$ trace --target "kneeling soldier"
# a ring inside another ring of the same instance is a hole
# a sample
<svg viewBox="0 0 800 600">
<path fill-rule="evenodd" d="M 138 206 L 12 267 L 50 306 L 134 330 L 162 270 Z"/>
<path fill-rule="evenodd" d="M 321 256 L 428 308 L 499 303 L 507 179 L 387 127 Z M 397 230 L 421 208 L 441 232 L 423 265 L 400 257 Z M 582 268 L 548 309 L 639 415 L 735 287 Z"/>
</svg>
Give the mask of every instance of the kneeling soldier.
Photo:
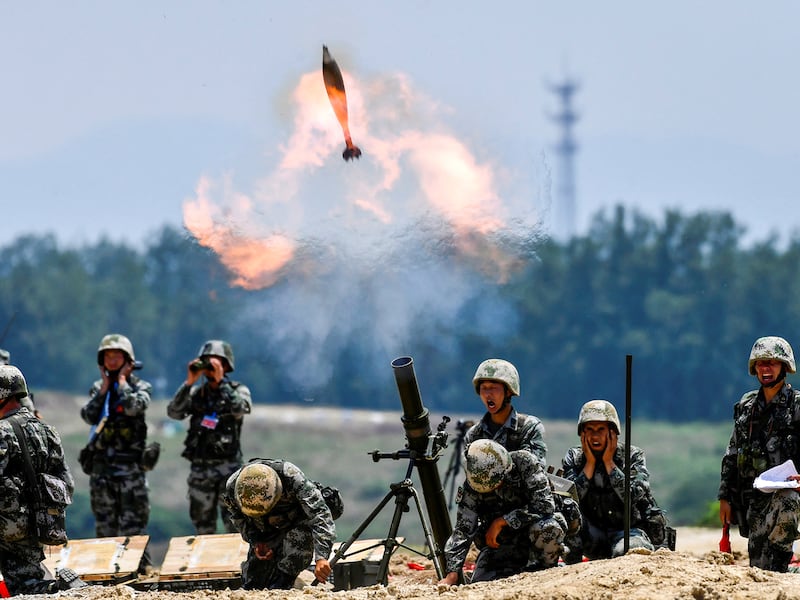
<svg viewBox="0 0 800 600">
<path fill-rule="evenodd" d="M 456 583 L 473 539 L 480 550 L 471 582 L 494 580 L 527 571 L 538 570 L 556 565 L 563 548 L 564 531 L 554 516 L 554 501 L 547 477 L 539 460 L 530 452 L 523 450 L 509 452 L 497 442 L 483 439 L 471 442 L 466 455 L 466 483 L 459 489 L 456 525 L 444 548 L 447 574 L 440 583 L 451 585 Z"/>
</svg>

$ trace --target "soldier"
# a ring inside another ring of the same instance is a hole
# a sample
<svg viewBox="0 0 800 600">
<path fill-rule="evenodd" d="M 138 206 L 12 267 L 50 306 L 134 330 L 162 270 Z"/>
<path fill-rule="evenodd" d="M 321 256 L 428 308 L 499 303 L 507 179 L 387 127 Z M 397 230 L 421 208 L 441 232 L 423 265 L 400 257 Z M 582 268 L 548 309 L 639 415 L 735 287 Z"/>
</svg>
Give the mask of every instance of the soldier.
<svg viewBox="0 0 800 600">
<path fill-rule="evenodd" d="M 325 583 L 332 571 L 328 558 L 335 540 L 335 526 L 333 517 L 318 486 L 307 478 L 299 468 L 286 460 L 255 459 L 235 472 L 228 480 L 223 498 L 231 513 L 233 523 L 249 546 L 248 556 L 242 564 L 242 588 L 247 589 L 291 589 L 297 576 L 313 561 L 315 578 Z"/>
<path fill-rule="evenodd" d="M 96 536 L 101 537 L 141 535 L 145 533 L 150 511 L 147 483 L 141 462 L 146 443 L 147 429 L 145 414 L 151 400 L 152 385 L 132 373 L 141 363 L 136 363 L 132 344 L 126 336 L 114 333 L 103 337 L 97 350 L 97 362 L 101 377 L 93 383 L 89 393 L 89 401 L 81 410 L 82 419 L 92 426 L 89 446 L 90 465 L 84 468 L 89 471 L 91 507 L 95 517 Z M 150 559 L 145 558 L 143 565 Z"/>
<path fill-rule="evenodd" d="M 481 420 L 470 428 L 464 436 L 465 452 L 473 441 L 480 439 L 490 439 L 497 442 L 509 451 L 526 450 L 532 453 L 545 465 L 547 448 L 544 439 L 544 427 L 540 419 L 534 416 L 518 413 L 512 404 L 512 397 L 520 395 L 520 378 L 516 367 L 510 362 L 500 359 L 487 359 L 479 365 L 472 380 L 473 386 L 487 410 Z M 565 559 L 569 562 L 579 562 L 581 552 L 570 550 L 581 546 L 579 536 L 581 517 L 578 505 L 572 498 L 554 495 L 556 507 L 556 516 L 565 532 Z"/>
<path fill-rule="evenodd" d="M 179 420 L 190 417 L 189 427 L 182 456 L 191 461 L 188 483 L 188 496 L 190 503 L 190 517 L 198 535 L 216 533 L 218 512 L 228 533 L 236 531 L 222 497 L 228 477 L 242 466 L 241 433 L 244 415 L 251 413 L 251 394 L 247 386 L 229 379 L 227 373 L 234 371 L 234 355 L 230 344 L 220 340 L 209 340 L 201 347 L 197 357 L 188 364 L 186 379 L 167 406 L 167 416 Z M 204 381 L 199 380 L 202 374 L 206 377 Z"/>
<path fill-rule="evenodd" d="M 0 369 L 0 571 L 4 577 L 7 588 L 12 595 L 52 593 L 84 585 L 73 571 L 65 569 L 60 570 L 56 580 L 46 579 L 46 572 L 41 563 L 45 558 L 42 545 L 30 521 L 30 499 L 26 489 L 28 485 L 25 472 L 24 445 L 27 449 L 34 471 L 48 477 L 39 479 L 56 488 L 53 492 L 69 504 L 74 488 L 73 478 L 65 461 L 60 436 L 52 427 L 38 420 L 20 401 L 29 392 L 23 375 L 16 366 L 2 365 Z M 12 418 L 16 420 L 26 440 L 19 439 L 11 422 Z"/>
<path fill-rule="evenodd" d="M 750 352 L 749 373 L 758 379 L 760 387 L 744 394 L 734 407 L 734 422 L 732 434 L 721 464 L 721 481 L 718 494 L 720 505 L 719 513 L 722 524 L 738 523 L 741 535 L 748 538 L 749 565 L 772 571 L 786 572 L 792 556 L 793 541 L 798 538 L 798 520 L 800 513 L 800 497 L 796 490 L 788 489 L 767 493 L 752 490 L 755 478 L 766 470 L 792 459 L 795 465 L 800 465 L 800 393 L 785 380 L 787 373 L 795 373 L 796 369 L 792 348 L 783 337 L 770 336 L 757 339 Z M 800 480 L 800 475 L 790 479 Z"/>
<path fill-rule="evenodd" d="M 440 583 L 448 585 L 456 584 L 471 544 L 475 540 L 479 551 L 471 582 L 488 581 L 510 576 L 525 571 L 533 571 L 555 566 L 562 551 L 563 528 L 554 517 L 554 502 L 549 483 L 541 462 L 527 450 L 509 451 L 493 440 L 475 440 L 467 449 L 466 464 L 466 483 L 459 489 L 456 525 L 445 546 L 446 574 Z"/>
<path fill-rule="evenodd" d="M 531 452 L 544 463 L 547 450 L 544 440 L 544 427 L 540 419 L 534 416 L 518 413 L 512 404 L 512 397 L 520 395 L 520 380 L 517 370 L 513 364 L 501 359 L 489 359 L 482 362 L 478 367 L 472 381 L 476 391 L 486 408 L 486 412 L 479 422 L 472 426 L 467 432 L 464 439 L 465 452 L 471 442 L 480 439 L 492 439 L 510 450 L 524 449 Z"/>
<path fill-rule="evenodd" d="M 625 461 L 624 444 L 619 441 L 620 423 L 616 408 L 607 400 L 593 400 L 584 404 L 580 412 L 577 430 L 582 446 L 570 448 L 563 459 L 564 477 L 575 483 L 582 517 L 581 539 L 583 544 L 582 553 L 590 559 L 618 557 L 624 553 L 625 521 L 624 515 L 625 475 L 623 470 Z M 630 488 L 630 500 L 633 507 L 628 547 L 654 550 L 654 545 L 648 532 L 660 527 L 658 544 L 664 540 L 666 523 L 663 512 L 655 503 L 650 491 L 649 478 L 643 449 L 631 445 Z"/>
</svg>

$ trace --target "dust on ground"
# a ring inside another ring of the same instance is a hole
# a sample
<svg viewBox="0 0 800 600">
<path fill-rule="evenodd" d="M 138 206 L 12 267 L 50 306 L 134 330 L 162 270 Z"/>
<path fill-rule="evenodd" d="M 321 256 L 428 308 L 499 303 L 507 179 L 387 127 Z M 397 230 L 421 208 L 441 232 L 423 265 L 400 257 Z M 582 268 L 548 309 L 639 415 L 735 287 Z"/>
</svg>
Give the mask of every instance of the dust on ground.
<svg viewBox="0 0 800 600">
<path fill-rule="evenodd" d="M 431 561 L 399 552 L 392 557 L 389 583 L 386 587 L 377 585 L 336 592 L 298 582 L 298 589 L 284 591 L 202 590 L 189 592 L 137 591 L 128 586 L 95 586 L 62 592 L 61 596 L 86 600 L 207 600 L 297 600 L 301 599 L 356 600 L 442 599 L 477 600 L 487 598 L 502 600 L 544 599 L 553 600 L 647 600 L 659 598 L 703 600 L 720 599 L 747 600 L 800 600 L 800 574 L 788 573 L 780 574 L 749 567 L 746 554 L 746 539 L 731 535 L 732 555 L 718 551 L 720 531 L 711 529 L 679 528 L 676 552 L 661 549 L 653 553 L 635 551 L 616 559 L 591 561 L 511 577 L 497 581 L 450 587 L 439 585 Z"/>
</svg>

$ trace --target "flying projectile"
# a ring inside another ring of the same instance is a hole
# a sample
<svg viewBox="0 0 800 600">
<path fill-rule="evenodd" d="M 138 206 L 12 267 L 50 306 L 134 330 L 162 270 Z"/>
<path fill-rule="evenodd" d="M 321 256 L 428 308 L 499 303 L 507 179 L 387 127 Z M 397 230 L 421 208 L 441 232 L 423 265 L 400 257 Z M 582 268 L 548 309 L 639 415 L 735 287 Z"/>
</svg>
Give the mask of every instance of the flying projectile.
<svg viewBox="0 0 800 600">
<path fill-rule="evenodd" d="M 361 157 L 361 150 L 353 144 L 349 130 L 347 102 L 345 89 L 342 74 L 338 65 L 329 52 L 327 46 L 323 45 L 322 73 L 326 91 L 333 109 L 342 129 L 346 143 L 346 147 L 342 155 L 345 161 Z"/>
</svg>

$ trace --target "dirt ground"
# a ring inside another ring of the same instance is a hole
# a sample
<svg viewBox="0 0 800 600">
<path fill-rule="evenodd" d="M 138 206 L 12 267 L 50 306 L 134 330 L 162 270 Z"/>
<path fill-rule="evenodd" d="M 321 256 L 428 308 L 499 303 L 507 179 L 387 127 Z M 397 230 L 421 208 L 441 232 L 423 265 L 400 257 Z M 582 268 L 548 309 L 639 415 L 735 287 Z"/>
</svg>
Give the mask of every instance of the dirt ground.
<svg viewBox="0 0 800 600">
<path fill-rule="evenodd" d="M 298 580 L 295 590 L 283 591 L 204 590 L 191 592 L 137 591 L 128 586 L 95 586 L 62 592 L 61 596 L 91 600 L 204 600 L 210 598 L 221 600 L 345 599 L 350 600 L 451 599 L 468 600 L 488 598 L 503 600 L 548 599 L 562 600 L 667 599 L 800 600 L 800 573 L 777 574 L 747 566 L 746 541 L 737 535 L 731 535 L 733 555 L 718 552 L 719 530 L 679 528 L 676 551 L 660 550 L 654 553 L 631 553 L 618 559 L 593 561 L 524 574 L 493 582 L 449 587 L 439 585 L 431 561 L 401 553 L 393 555 L 389 585 L 385 587 L 377 585 L 336 592 L 321 586 L 311 587 Z"/>
</svg>

